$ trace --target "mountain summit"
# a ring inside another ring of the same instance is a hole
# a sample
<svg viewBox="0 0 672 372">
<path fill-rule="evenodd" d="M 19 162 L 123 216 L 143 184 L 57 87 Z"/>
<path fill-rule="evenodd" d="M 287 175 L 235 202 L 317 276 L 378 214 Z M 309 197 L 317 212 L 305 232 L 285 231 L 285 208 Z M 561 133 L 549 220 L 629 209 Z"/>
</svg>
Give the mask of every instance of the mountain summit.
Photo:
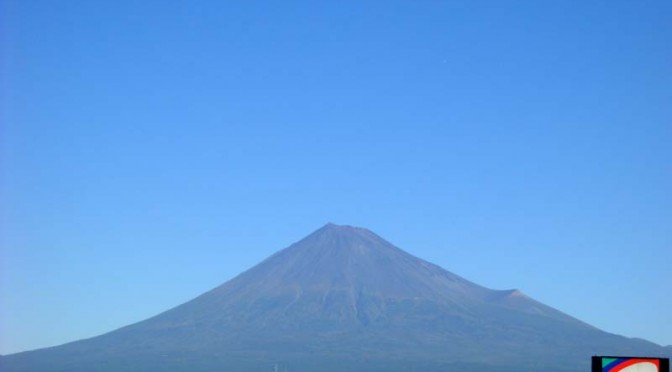
<svg viewBox="0 0 672 372">
<path fill-rule="evenodd" d="M 224 284 L 188 302 L 149 319 L 94 338 L 51 348 L 0 357 L 0 371 L 21 371 L 267 371 L 279 368 L 295 371 L 516 371 L 525 370 L 568 371 L 588 368 L 590 356 L 595 354 L 660 355 L 670 354 L 668 350 L 647 341 L 629 339 L 604 332 L 530 298 L 518 290 L 494 290 L 483 287 L 399 249 L 366 228 L 328 224 Z"/>
</svg>

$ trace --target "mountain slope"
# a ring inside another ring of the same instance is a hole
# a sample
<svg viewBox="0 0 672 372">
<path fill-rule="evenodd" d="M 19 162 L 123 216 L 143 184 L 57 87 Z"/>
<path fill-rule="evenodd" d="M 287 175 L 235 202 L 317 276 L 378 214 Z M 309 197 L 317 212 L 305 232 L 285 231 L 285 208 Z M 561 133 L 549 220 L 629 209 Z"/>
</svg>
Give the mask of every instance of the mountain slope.
<svg viewBox="0 0 672 372">
<path fill-rule="evenodd" d="M 116 370 L 265 371 L 277 364 L 295 371 L 330 370 L 516 370 L 542 367 L 546 370 L 574 370 L 587 367 L 591 354 L 632 354 L 665 355 L 666 351 L 657 345 L 641 340 L 632 340 L 606 333 L 530 298 L 516 290 L 497 291 L 480 286 L 401 250 L 366 229 L 328 224 L 302 240 L 279 252 L 235 278 L 191 301 L 149 319 L 94 338 L 57 347 L 3 357 L 0 361 L 1 371 L 109 371 Z"/>
</svg>

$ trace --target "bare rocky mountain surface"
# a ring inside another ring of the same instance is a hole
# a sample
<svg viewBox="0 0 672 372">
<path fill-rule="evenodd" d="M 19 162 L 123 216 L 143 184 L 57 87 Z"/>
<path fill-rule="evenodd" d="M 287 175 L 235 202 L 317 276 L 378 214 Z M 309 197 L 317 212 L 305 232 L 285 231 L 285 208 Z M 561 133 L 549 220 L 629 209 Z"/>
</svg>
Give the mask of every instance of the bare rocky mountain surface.
<svg viewBox="0 0 672 372">
<path fill-rule="evenodd" d="M 109 371 L 298 371 L 570 371 L 589 370 L 590 355 L 628 355 L 671 356 L 672 350 L 641 339 L 630 339 L 605 332 L 539 302 L 516 290 L 494 290 L 483 287 L 403 251 L 366 229 L 328 224 L 302 240 L 275 254 L 251 269 L 201 296 L 149 319 L 100 336 L 59 346 L 0 357 L 0 372 Z"/>
</svg>

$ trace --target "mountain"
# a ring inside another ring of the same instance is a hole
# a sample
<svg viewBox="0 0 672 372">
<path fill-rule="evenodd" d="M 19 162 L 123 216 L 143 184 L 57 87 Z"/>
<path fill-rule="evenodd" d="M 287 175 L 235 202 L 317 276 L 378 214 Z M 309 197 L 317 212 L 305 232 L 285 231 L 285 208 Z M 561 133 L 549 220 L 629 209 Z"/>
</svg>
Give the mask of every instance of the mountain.
<svg viewBox="0 0 672 372">
<path fill-rule="evenodd" d="M 588 370 L 591 354 L 669 356 L 671 350 L 646 341 L 609 334 L 537 301 L 516 290 L 494 290 L 483 287 L 403 251 L 366 229 L 328 224 L 302 240 L 279 252 L 228 282 L 186 303 L 146 320 L 100 336 L 55 347 L 0 357 L 0 372 L 32 371 L 167 371 L 348 371 L 515 371 L 528 370 L 565 371 Z"/>
</svg>

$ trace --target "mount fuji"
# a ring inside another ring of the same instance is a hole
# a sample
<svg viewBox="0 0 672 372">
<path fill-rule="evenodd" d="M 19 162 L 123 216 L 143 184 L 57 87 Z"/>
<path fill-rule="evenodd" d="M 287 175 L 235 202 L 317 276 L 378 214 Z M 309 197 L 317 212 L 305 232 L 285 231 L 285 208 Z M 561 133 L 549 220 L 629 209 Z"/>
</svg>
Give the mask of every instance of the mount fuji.
<svg viewBox="0 0 672 372">
<path fill-rule="evenodd" d="M 188 302 L 145 320 L 96 337 L 59 346 L 0 357 L 0 372 L 111 371 L 298 371 L 568 371 L 589 370 L 591 354 L 671 356 L 672 349 L 639 339 L 631 339 L 605 332 L 535 300 L 517 290 L 495 290 L 486 288 L 403 251 L 367 229 L 327 224 L 300 241 L 280 251 L 238 276 Z"/>
</svg>

